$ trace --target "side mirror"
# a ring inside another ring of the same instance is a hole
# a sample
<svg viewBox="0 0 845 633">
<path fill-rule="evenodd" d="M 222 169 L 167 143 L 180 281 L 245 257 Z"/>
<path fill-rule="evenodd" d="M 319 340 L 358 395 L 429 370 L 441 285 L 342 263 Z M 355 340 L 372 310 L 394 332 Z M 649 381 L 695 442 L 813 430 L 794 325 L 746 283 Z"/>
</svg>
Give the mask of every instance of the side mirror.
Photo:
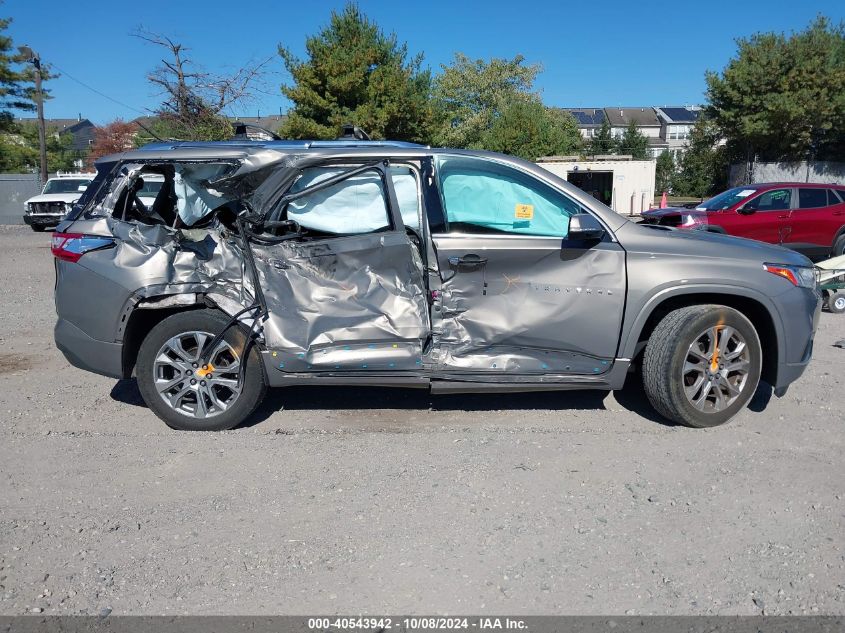
<svg viewBox="0 0 845 633">
<path fill-rule="evenodd" d="M 757 209 L 747 205 L 737 209 L 737 213 L 743 215 L 751 215 L 755 213 L 756 213 Z"/>
<path fill-rule="evenodd" d="M 574 215 L 570 217 L 569 227 L 567 239 L 584 240 L 599 240 L 605 235 L 605 229 L 595 217 L 586 213 Z"/>
</svg>

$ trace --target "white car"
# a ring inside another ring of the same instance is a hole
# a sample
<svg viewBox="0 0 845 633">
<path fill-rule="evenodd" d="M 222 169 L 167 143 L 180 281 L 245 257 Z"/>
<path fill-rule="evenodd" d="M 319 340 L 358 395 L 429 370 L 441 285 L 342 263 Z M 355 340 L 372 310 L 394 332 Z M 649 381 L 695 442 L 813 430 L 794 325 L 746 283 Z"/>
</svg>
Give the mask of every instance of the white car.
<svg viewBox="0 0 845 633">
<path fill-rule="evenodd" d="M 25 204 L 24 222 L 35 231 L 42 231 L 46 228 L 57 226 L 83 193 L 94 178 L 95 174 L 82 173 L 74 174 L 60 174 L 48 180 L 41 194 L 28 199 Z"/>
</svg>

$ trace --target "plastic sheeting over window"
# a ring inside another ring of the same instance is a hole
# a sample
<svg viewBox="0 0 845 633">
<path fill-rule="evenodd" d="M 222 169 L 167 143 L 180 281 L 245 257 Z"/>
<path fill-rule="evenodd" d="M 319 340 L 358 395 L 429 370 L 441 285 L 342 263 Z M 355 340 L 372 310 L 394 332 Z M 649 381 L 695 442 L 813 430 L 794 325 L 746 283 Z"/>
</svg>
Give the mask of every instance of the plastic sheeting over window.
<svg viewBox="0 0 845 633">
<path fill-rule="evenodd" d="M 535 179 L 514 169 L 489 160 L 463 157 L 447 157 L 438 159 L 438 169 L 445 209 L 450 225 L 463 224 L 499 232 L 566 238 L 568 233 L 569 217 L 580 212 L 580 208 L 577 203 Z"/>
<path fill-rule="evenodd" d="M 397 198 L 403 223 L 406 226 L 419 230 L 421 225 L 420 216 L 419 191 L 416 177 L 410 168 L 397 166 L 389 168 Z"/>
<path fill-rule="evenodd" d="M 380 175 L 376 171 L 360 174 L 294 201 L 288 205 L 287 214 L 288 219 L 297 221 L 303 228 L 334 234 L 362 234 L 386 229 L 391 225 L 387 207 L 387 198 Z M 419 228 L 419 204 L 416 178 L 408 168 L 395 167 L 390 170 L 404 225 Z M 292 194 L 344 172 L 347 168 L 308 168 L 289 190 Z"/>
</svg>

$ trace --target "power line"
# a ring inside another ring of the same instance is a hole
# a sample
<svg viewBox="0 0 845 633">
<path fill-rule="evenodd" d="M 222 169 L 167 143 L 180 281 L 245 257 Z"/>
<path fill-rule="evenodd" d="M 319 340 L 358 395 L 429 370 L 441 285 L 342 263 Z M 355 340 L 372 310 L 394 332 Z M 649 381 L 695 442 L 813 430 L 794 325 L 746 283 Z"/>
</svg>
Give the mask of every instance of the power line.
<svg viewBox="0 0 845 633">
<path fill-rule="evenodd" d="M 146 112 L 124 103 L 94 88 L 82 81 L 76 78 L 52 62 L 50 62 L 50 66 L 54 67 L 57 70 L 63 75 L 87 89 L 102 97 L 107 99 L 123 107 L 138 113 L 144 116 L 148 116 L 150 112 Z"/>
</svg>

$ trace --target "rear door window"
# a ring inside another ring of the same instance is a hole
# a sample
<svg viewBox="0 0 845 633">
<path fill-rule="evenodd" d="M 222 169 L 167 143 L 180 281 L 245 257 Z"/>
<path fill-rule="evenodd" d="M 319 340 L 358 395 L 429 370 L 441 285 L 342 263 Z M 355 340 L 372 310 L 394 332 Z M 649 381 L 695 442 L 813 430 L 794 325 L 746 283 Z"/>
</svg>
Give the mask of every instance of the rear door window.
<svg viewBox="0 0 845 633">
<path fill-rule="evenodd" d="M 827 206 L 828 200 L 827 190 L 819 188 L 799 188 L 799 208 L 801 209 L 818 208 Z"/>
</svg>

